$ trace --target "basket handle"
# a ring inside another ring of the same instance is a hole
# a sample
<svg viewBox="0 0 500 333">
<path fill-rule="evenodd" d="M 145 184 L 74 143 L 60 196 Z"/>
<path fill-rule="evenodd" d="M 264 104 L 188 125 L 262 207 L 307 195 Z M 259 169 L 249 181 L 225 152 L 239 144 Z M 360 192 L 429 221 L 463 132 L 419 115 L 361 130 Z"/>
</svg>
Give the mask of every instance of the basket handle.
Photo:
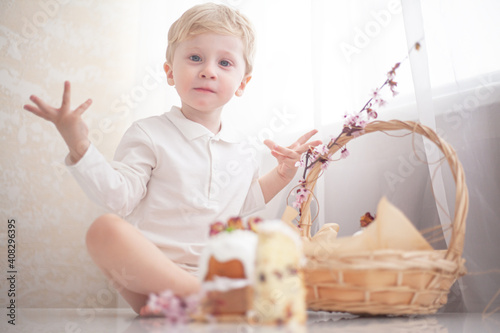
<svg viewBox="0 0 500 333">
<path fill-rule="evenodd" d="M 444 140 L 437 135 L 435 131 L 428 127 L 419 123 L 411 121 L 389 120 L 391 121 L 374 121 L 366 125 L 364 132 L 355 137 L 344 134 L 338 139 L 337 144 L 332 146 L 328 153 L 332 155 L 353 139 L 362 135 L 380 131 L 382 132 L 400 130 L 407 130 L 422 135 L 434 143 L 441 151 L 447 160 L 451 170 L 456 186 L 454 218 L 452 224 L 452 233 L 445 258 L 448 260 L 456 261 L 461 260 L 464 245 L 465 227 L 465 223 L 468 210 L 468 193 L 463 168 L 454 149 Z M 301 206 L 301 213 L 299 224 L 301 228 L 302 236 L 310 238 L 311 224 L 312 226 L 310 207 L 312 197 L 311 194 Z M 321 172 L 321 163 L 316 163 L 309 172 L 306 178 L 306 188 L 311 191 L 314 191 L 317 180 Z"/>
</svg>

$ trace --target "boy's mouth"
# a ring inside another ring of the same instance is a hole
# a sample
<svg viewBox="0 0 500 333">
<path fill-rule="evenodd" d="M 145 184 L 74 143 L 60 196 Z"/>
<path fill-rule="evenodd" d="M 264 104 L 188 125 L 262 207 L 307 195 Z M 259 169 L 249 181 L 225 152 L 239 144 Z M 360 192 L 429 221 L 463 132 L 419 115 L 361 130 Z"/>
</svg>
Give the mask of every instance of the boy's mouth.
<svg viewBox="0 0 500 333">
<path fill-rule="evenodd" d="M 197 87 L 199 88 L 194 88 L 195 91 L 207 93 L 215 93 L 215 91 L 207 87 Z"/>
</svg>

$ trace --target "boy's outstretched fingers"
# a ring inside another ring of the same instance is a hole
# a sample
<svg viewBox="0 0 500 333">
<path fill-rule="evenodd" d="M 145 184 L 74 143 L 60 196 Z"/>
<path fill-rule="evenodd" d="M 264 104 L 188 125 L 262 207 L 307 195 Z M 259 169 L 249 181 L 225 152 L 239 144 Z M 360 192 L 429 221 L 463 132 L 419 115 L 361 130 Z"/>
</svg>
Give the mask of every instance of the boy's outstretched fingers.
<svg viewBox="0 0 500 333">
<path fill-rule="evenodd" d="M 30 95 L 30 99 L 35 105 L 28 104 L 24 105 L 24 109 L 36 115 L 57 125 L 57 123 L 69 113 L 70 113 L 71 91 L 71 86 L 69 81 L 64 81 L 64 89 L 61 107 L 58 109 L 49 105 L 44 101 L 40 98 L 34 95 Z M 92 99 L 88 99 L 77 108 L 73 111 L 77 115 L 81 115 L 86 110 L 87 110 L 92 103 Z"/>
<path fill-rule="evenodd" d="M 319 131 L 316 130 L 312 130 L 301 136 L 296 142 L 286 148 L 278 145 L 271 140 L 268 139 L 263 142 L 271 151 L 273 156 L 278 157 L 278 156 L 285 157 L 298 160 L 302 154 L 306 152 L 310 147 L 314 147 L 322 143 L 322 140 L 307 141 Z"/>
<path fill-rule="evenodd" d="M 53 118 L 54 114 L 51 107 L 38 97 L 34 95 L 33 94 L 30 98 L 30 99 L 36 106 L 29 104 L 24 105 L 24 109 L 44 119 L 49 121 Z"/>
<path fill-rule="evenodd" d="M 290 146 L 290 148 L 301 154 L 305 152 L 310 148 L 308 147 L 314 147 L 322 143 L 322 141 L 320 140 L 316 140 L 309 142 L 307 141 L 318 132 L 316 129 L 314 129 L 301 136 L 295 143 Z"/>
<path fill-rule="evenodd" d="M 313 147 L 319 144 L 321 144 L 321 142 L 320 140 L 316 140 L 312 142 L 309 142 L 307 141 L 319 131 L 315 129 L 306 133 L 299 138 L 291 147 L 296 146 L 302 146 L 307 144 L 308 147 L 313 146 Z M 309 148 L 305 148 L 307 149 L 302 152 L 304 152 Z"/>
<path fill-rule="evenodd" d="M 70 159 L 74 164 L 81 158 L 88 148 L 90 144 L 88 137 L 88 128 L 83 120 L 81 116 L 85 110 L 87 110 L 92 103 L 92 99 L 89 99 L 74 110 L 71 110 L 70 101 L 71 87 L 69 81 L 64 82 L 64 89 L 61 107 L 57 108 L 50 106 L 37 96 L 31 96 L 30 99 L 35 105 L 25 105 L 24 109 L 40 117 L 53 123 L 65 141 L 70 151 Z"/>
<path fill-rule="evenodd" d="M 322 143 L 321 140 L 308 141 L 311 137 L 317 133 L 317 130 L 312 130 L 301 136 L 298 140 L 288 147 L 282 147 L 270 140 L 265 140 L 264 144 L 271 150 L 271 154 L 277 159 L 278 163 L 278 168 L 277 166 L 278 174 L 284 179 L 289 180 L 293 178 L 297 169 L 296 162 L 300 160 L 302 154 L 306 152 L 310 147 L 314 147 Z"/>
<path fill-rule="evenodd" d="M 71 94 L 71 85 L 69 81 L 65 81 L 64 84 L 63 98 L 62 100 L 61 109 L 64 109 L 69 110 L 70 106 Z"/>
<path fill-rule="evenodd" d="M 301 153 L 297 152 L 289 147 L 288 148 L 277 145 L 276 143 L 268 139 L 267 138 L 264 142 L 265 145 L 271 150 L 271 154 L 279 160 L 285 158 L 293 159 L 300 158 Z"/>
</svg>

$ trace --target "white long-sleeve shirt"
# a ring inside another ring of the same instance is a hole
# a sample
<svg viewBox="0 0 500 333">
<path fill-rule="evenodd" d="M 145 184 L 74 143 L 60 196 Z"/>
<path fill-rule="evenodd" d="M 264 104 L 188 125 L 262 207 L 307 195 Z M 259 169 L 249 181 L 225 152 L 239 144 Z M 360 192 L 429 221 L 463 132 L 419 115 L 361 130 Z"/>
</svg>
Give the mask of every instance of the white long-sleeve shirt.
<svg viewBox="0 0 500 333">
<path fill-rule="evenodd" d="M 218 220 L 224 220 L 232 216 L 250 214 L 265 207 L 264 198 L 258 180 L 258 170 L 253 151 L 243 142 L 237 140 L 235 135 L 223 126 L 220 132 L 215 135 L 203 126 L 184 117 L 179 108 L 173 107 L 170 112 L 137 121 L 126 132 L 115 153 L 114 161 L 108 163 L 93 144 L 81 159 L 73 166 L 66 160 L 68 169 L 88 196 L 97 203 L 120 215 L 135 226 L 149 239 L 163 250 L 170 259 L 184 267 L 197 267 L 200 253 L 208 238 L 210 224 Z"/>
</svg>

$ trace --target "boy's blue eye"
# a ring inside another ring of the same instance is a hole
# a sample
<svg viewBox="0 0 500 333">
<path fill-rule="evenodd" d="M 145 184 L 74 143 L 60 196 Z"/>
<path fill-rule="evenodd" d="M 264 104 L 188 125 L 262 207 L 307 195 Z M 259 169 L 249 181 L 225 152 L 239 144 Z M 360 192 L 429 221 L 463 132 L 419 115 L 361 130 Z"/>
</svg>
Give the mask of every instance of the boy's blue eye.
<svg viewBox="0 0 500 333">
<path fill-rule="evenodd" d="M 189 59 L 196 62 L 201 61 L 201 57 L 197 55 L 193 55 L 189 57 Z"/>
<path fill-rule="evenodd" d="M 230 62 L 226 60 L 222 60 L 221 62 L 220 60 L 220 65 L 224 67 L 227 67 L 231 65 Z"/>
</svg>

